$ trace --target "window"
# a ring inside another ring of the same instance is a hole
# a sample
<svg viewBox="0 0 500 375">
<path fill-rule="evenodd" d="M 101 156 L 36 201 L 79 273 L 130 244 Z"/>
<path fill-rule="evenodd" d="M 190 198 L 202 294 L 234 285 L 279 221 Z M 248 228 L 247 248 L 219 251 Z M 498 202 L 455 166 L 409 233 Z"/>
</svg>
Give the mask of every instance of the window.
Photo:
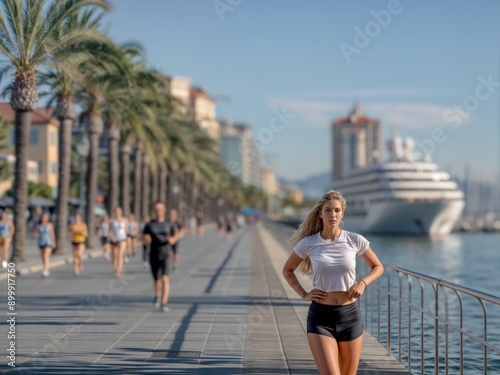
<svg viewBox="0 0 500 375">
<path fill-rule="evenodd" d="M 55 162 L 53 162 L 51 163 L 52 167 L 52 174 L 57 174 L 58 172 L 57 163 Z"/>
<path fill-rule="evenodd" d="M 38 173 L 41 174 L 43 173 L 43 161 L 39 161 L 38 164 Z"/>
<path fill-rule="evenodd" d="M 50 145 L 52 146 L 56 146 L 57 142 L 57 133 L 53 131 L 52 131 L 48 134 L 50 134 Z"/>
<path fill-rule="evenodd" d="M 39 145 L 38 144 L 38 129 L 31 129 L 29 139 L 29 144 L 33 146 Z"/>
</svg>

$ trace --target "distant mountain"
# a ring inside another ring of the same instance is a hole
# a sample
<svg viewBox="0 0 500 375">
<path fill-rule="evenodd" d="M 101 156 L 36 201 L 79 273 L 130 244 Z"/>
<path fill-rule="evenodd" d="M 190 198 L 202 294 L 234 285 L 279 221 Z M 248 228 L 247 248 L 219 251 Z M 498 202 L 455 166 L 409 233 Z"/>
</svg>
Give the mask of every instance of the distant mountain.
<svg viewBox="0 0 500 375">
<path fill-rule="evenodd" d="M 278 177 L 279 181 L 282 186 L 290 184 L 297 185 L 303 191 L 304 197 L 315 199 L 320 198 L 325 192 L 331 188 L 331 172 L 326 172 L 321 174 L 308 177 L 304 179 L 298 180 L 291 180 L 283 178 Z"/>
</svg>

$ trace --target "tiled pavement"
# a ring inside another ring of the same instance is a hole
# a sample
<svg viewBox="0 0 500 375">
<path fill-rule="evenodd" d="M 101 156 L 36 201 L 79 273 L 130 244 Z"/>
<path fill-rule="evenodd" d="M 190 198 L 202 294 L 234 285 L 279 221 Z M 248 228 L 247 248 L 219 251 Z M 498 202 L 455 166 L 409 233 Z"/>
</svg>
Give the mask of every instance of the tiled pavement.
<svg viewBox="0 0 500 375">
<path fill-rule="evenodd" d="M 180 266 L 172 276 L 172 289 L 169 314 L 153 309 L 151 278 L 138 256 L 127 265 L 124 277 L 120 280 L 113 279 L 110 264 L 101 257 L 86 260 L 84 272 L 79 277 L 73 276 L 71 264 L 53 269 L 50 279 L 42 279 L 38 272 L 17 277 L 16 290 L 16 368 L 9 368 L 6 356 L 0 357 L 0 370 L 7 374 L 278 374 L 313 374 L 317 372 L 308 347 L 304 329 L 307 304 L 299 299 L 284 282 L 280 271 L 287 252 L 260 223 L 257 227 L 249 227 L 229 241 L 216 235 L 214 230 L 207 231 L 204 239 L 184 238 L 180 246 Z M 364 351 L 359 374 L 407 374 L 378 345 L 370 336 L 366 335 Z M 6 353 L 9 346 L 7 335 L 8 325 L 5 318 L 0 324 L 0 349 Z M 7 317 L 7 300 L 3 297 L 0 308 Z M 2 295 L 7 295 L 6 281 L 4 285 Z M 303 283 L 311 282 L 302 278 Z"/>
</svg>

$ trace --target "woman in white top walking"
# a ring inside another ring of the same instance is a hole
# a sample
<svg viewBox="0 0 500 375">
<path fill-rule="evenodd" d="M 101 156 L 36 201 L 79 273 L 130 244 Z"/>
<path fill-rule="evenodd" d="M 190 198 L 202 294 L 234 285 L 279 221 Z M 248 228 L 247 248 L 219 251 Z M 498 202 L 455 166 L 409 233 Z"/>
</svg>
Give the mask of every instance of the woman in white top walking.
<svg viewBox="0 0 500 375">
<path fill-rule="evenodd" d="M 127 248 L 127 241 L 128 219 L 123 216 L 122 210 L 119 206 L 115 210 L 115 215 L 111 222 L 110 240 L 112 249 L 113 267 L 116 277 L 120 278 L 122 273 L 123 266 L 125 253 Z"/>
<path fill-rule="evenodd" d="M 311 302 L 307 319 L 307 335 L 310 348 L 321 375 L 356 375 L 361 352 L 363 327 L 360 309 L 356 299 L 361 297 L 366 287 L 383 274 L 383 266 L 365 238 L 359 234 L 343 230 L 340 225 L 347 204 L 341 193 L 330 189 L 316 204 L 304 221 L 290 239 L 290 244 L 294 250 L 284 265 L 283 275 L 287 281 L 303 300 Z M 314 288 L 308 292 L 301 286 L 294 272 L 300 264 L 304 274 L 313 274 Z M 356 275 L 356 256 L 360 256 L 372 270 L 357 282 Z"/>
</svg>

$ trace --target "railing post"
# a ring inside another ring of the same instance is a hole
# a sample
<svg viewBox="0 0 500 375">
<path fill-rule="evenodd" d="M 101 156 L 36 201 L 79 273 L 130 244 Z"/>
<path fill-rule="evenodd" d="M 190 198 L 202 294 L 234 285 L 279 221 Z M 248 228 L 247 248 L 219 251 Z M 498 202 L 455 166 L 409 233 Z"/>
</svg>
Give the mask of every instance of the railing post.
<svg viewBox="0 0 500 375">
<path fill-rule="evenodd" d="M 388 273 L 387 278 L 387 288 L 388 292 L 387 299 L 387 350 L 389 357 L 391 354 L 391 306 L 390 295 L 391 291 L 390 282 L 390 273 Z"/>
<path fill-rule="evenodd" d="M 438 294 L 439 285 L 437 282 L 434 289 L 434 286 L 433 286 L 435 294 L 435 314 L 434 318 L 435 324 L 435 368 L 434 373 L 435 375 L 439 375 L 439 345 L 438 347 L 439 339 L 439 322 L 437 318 L 438 318 L 439 314 L 439 304 L 438 300 L 439 292 Z"/>
<path fill-rule="evenodd" d="M 408 310 L 408 370 L 412 371 L 411 370 L 411 335 L 411 315 L 412 309 L 411 310 L 412 301 L 412 292 L 411 277 L 410 275 L 406 275 L 408 282 L 408 297 L 409 301 Z"/>
</svg>

